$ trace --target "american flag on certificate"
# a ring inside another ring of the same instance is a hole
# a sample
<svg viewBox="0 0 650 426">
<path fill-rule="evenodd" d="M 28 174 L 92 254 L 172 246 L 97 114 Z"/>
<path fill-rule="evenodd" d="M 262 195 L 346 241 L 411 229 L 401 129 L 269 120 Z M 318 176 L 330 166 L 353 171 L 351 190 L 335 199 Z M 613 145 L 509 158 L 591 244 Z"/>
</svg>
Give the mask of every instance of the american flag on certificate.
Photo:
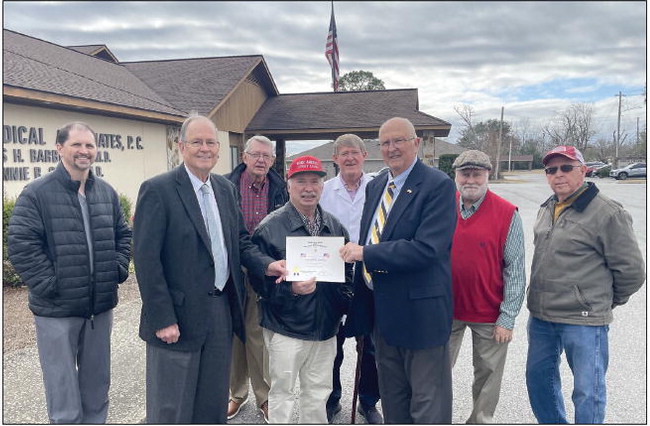
<svg viewBox="0 0 650 426">
<path fill-rule="evenodd" d="M 326 45 L 325 55 L 332 69 L 332 83 L 334 91 L 338 91 L 339 85 L 339 56 L 336 25 L 333 7 L 333 1 L 332 6 L 331 18 L 327 40 Z"/>
</svg>

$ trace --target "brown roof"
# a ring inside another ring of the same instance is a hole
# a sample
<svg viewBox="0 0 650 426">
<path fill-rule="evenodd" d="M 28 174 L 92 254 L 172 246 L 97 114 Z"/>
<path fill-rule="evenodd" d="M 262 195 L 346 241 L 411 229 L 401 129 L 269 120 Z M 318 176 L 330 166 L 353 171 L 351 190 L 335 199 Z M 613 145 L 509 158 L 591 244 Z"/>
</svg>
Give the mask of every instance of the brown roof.
<svg viewBox="0 0 650 426">
<path fill-rule="evenodd" d="M 4 30 L 3 57 L 4 72 L 3 77 L 3 85 L 38 91 L 162 113 L 174 115 L 183 115 L 182 111 L 177 110 L 123 66 L 93 57 L 68 48 L 8 30 Z"/>
<path fill-rule="evenodd" d="M 311 93 L 278 95 L 267 99 L 246 129 L 247 133 L 259 133 L 272 135 L 277 139 L 333 139 L 344 133 L 354 133 L 363 138 L 375 138 L 379 128 L 384 121 L 396 116 L 407 118 L 413 123 L 417 130 L 432 130 L 436 136 L 447 136 L 451 127 L 451 123 L 418 111 L 418 89 L 400 89 L 395 90 Z"/>
<path fill-rule="evenodd" d="M 119 61 L 115 55 L 110 51 L 106 45 L 101 44 L 99 45 L 89 45 L 67 46 L 67 47 L 76 51 L 115 63 L 119 63 Z"/>
<path fill-rule="evenodd" d="M 195 111 L 202 115 L 207 115 L 231 93 L 238 83 L 251 75 L 261 81 L 262 86 L 272 95 L 278 94 L 277 90 L 261 54 L 251 56 L 239 56 L 132 62 L 122 62 L 131 72 L 155 90 L 173 106 L 187 112 Z"/>
<path fill-rule="evenodd" d="M 459 145 L 452 143 L 450 143 L 445 140 L 436 137 L 435 144 L 435 148 L 434 150 L 435 154 L 435 158 L 439 158 L 441 155 L 450 154 L 459 154 L 467 150 Z"/>
<path fill-rule="evenodd" d="M 104 45 L 79 45 L 77 46 L 66 46 L 70 49 L 72 49 L 84 54 L 91 55 L 96 52 L 102 48 L 106 48 L 106 46 Z"/>
</svg>

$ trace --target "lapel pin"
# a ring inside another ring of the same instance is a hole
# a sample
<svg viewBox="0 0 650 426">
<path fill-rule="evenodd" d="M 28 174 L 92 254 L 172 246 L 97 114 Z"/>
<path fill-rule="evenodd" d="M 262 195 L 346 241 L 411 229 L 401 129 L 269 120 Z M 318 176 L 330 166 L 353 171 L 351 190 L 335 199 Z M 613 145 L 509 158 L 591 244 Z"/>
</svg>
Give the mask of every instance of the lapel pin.
<svg viewBox="0 0 650 426">
<path fill-rule="evenodd" d="M 412 192 L 412 190 L 411 189 L 407 189 L 406 193 L 407 192 L 409 194 L 413 193 Z"/>
</svg>

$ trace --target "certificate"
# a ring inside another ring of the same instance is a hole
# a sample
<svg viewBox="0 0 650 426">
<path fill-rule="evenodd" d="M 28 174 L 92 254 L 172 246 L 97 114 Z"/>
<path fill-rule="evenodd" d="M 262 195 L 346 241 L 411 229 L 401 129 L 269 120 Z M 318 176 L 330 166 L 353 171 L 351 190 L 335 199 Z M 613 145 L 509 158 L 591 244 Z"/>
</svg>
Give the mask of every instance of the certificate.
<svg viewBox="0 0 650 426">
<path fill-rule="evenodd" d="M 344 244 L 344 237 L 294 237 L 288 236 L 286 239 L 286 267 L 288 271 L 287 281 L 304 281 L 316 277 L 316 281 L 335 282 L 345 283 L 345 265 L 343 260 L 339 254 L 339 250 Z"/>
</svg>

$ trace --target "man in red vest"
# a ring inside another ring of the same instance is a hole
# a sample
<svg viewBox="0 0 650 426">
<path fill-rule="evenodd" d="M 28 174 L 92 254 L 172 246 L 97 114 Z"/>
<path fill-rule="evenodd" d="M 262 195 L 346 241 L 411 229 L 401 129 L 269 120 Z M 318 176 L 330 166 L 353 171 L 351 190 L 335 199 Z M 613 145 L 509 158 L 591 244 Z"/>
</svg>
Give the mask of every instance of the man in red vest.
<svg viewBox="0 0 650 426">
<path fill-rule="evenodd" d="M 458 214 L 451 255 L 452 268 L 453 321 L 450 342 L 450 354 L 454 366 L 460 349 L 465 328 L 469 327 L 472 332 L 474 374 L 473 390 L 473 409 L 466 423 L 492 423 L 499 396 L 508 344 L 512 339 L 512 331 L 524 298 L 525 284 L 524 237 L 522 223 L 517 207 L 488 190 L 488 177 L 492 167 L 488 156 L 481 151 L 469 150 L 459 155 L 454 162 Z"/>
</svg>

